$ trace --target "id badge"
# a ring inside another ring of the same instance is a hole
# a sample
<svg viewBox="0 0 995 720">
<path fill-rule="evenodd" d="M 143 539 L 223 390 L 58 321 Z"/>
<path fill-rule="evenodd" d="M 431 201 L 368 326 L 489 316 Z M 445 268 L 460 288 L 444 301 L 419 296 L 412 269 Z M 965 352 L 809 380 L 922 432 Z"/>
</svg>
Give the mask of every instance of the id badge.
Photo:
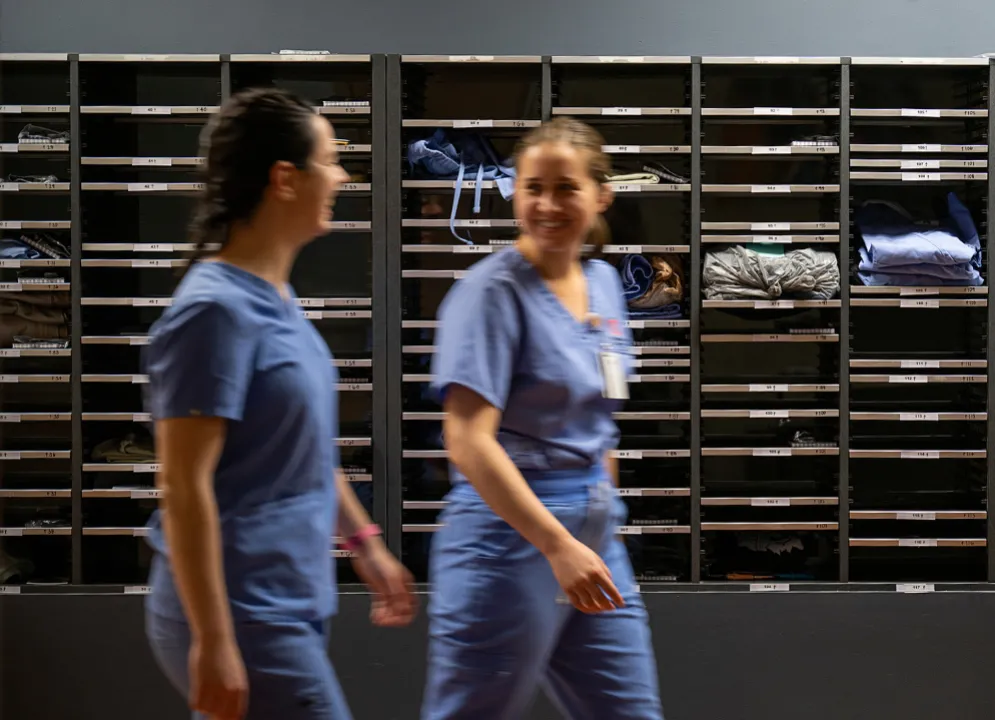
<svg viewBox="0 0 995 720">
<path fill-rule="evenodd" d="M 599 354 L 599 363 L 602 379 L 603 397 L 615 400 L 629 400 L 629 395 L 623 360 L 620 354 L 609 350 L 602 350 Z"/>
</svg>

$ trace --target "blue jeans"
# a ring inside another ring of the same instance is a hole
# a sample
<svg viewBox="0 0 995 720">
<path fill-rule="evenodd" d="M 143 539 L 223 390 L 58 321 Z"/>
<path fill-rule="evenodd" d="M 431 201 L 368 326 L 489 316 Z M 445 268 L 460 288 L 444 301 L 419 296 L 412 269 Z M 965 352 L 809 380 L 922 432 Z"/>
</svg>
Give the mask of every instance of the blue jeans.
<svg viewBox="0 0 995 720">
<path fill-rule="evenodd" d="M 429 608 L 430 623 L 429 668 L 421 720 L 519 720 L 525 716 L 540 683 L 565 715 L 573 720 L 663 720 L 646 609 L 637 590 L 627 552 L 614 533 L 624 518 L 624 505 L 605 479 L 584 485 L 573 479 L 529 482 L 545 505 L 575 537 L 597 551 L 605 561 L 626 604 L 625 608 L 590 616 L 572 608 L 559 586 L 545 557 L 497 515 L 471 490 L 457 486 L 443 515 L 444 527 L 434 536 L 431 559 L 433 593 Z"/>
<path fill-rule="evenodd" d="M 324 629 L 321 623 L 289 623 L 236 623 L 236 637 L 248 673 L 249 691 L 247 720 L 351 720 L 351 715 L 327 654 Z M 147 634 L 155 657 L 163 672 L 185 699 L 189 696 L 188 657 L 190 646 L 190 632 L 187 623 L 170 620 L 151 612 L 146 612 Z M 194 720 L 205 720 L 201 713 L 193 713 Z"/>
</svg>

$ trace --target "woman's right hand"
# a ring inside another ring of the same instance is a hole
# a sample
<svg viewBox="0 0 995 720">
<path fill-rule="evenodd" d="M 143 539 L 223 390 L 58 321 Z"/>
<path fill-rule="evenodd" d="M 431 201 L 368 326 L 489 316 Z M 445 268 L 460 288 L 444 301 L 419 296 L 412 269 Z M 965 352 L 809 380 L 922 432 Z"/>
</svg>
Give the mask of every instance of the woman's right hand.
<svg viewBox="0 0 995 720">
<path fill-rule="evenodd" d="M 202 640 L 194 640 L 189 653 L 190 709 L 202 713 L 212 720 L 242 720 L 246 714 L 248 703 L 248 682 L 246 670 L 236 642 L 230 638 L 211 638 Z"/>
<path fill-rule="evenodd" d="M 613 582 L 610 571 L 599 555 L 581 542 L 571 536 L 562 545 L 551 551 L 546 556 L 552 568 L 555 577 L 571 603 L 579 610 L 586 613 L 599 613 L 623 607 L 625 602 Z"/>
</svg>

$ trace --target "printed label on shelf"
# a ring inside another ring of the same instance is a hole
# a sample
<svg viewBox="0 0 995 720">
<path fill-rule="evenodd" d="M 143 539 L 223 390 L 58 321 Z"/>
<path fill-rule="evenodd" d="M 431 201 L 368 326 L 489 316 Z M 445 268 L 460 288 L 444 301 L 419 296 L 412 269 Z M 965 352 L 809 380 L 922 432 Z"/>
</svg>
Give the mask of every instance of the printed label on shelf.
<svg viewBox="0 0 995 720">
<path fill-rule="evenodd" d="M 916 295 L 920 296 L 925 295 L 939 295 L 939 288 L 933 287 L 901 287 L 899 291 L 900 296 L 905 296 Z"/>
<path fill-rule="evenodd" d="M 641 192 L 643 186 L 639 184 L 611 184 L 613 191 L 617 193 Z"/>
<path fill-rule="evenodd" d="M 455 254 L 487 254 L 493 252 L 492 246 L 486 245 L 455 245 L 451 251 Z"/>
<path fill-rule="evenodd" d="M 148 537 L 150 533 L 149 528 L 145 527 L 135 528 L 132 531 L 132 537 Z"/>
<path fill-rule="evenodd" d="M 149 384 L 149 379 L 147 375 L 140 374 L 136 374 L 131 376 L 131 384 Z"/>
<path fill-rule="evenodd" d="M 621 254 L 641 254 L 643 250 L 642 246 L 638 245 L 620 245 L 613 248 L 616 253 Z"/>
<path fill-rule="evenodd" d="M 641 146 L 637 145 L 607 145 L 603 147 L 603 152 L 610 154 L 633 153 L 641 153 Z"/>
<path fill-rule="evenodd" d="M 901 176 L 902 182 L 922 182 L 937 181 L 941 180 L 941 175 L 938 173 L 908 173 L 903 172 Z"/>
<path fill-rule="evenodd" d="M 161 464 L 157 463 L 152 463 L 150 464 L 136 464 L 132 466 L 132 472 L 137 473 L 155 473 L 160 472 Z"/>
<path fill-rule="evenodd" d="M 366 384 L 360 383 L 341 383 L 337 385 L 337 389 L 341 391 L 350 392 L 358 392 L 366 390 Z"/>
<path fill-rule="evenodd" d="M 448 59 L 452 62 L 491 62 L 495 60 L 495 56 L 479 55 L 451 55 Z"/>
<path fill-rule="evenodd" d="M 19 192 L 19 183 L 4 182 L 0 182 L 0 192 Z"/>
<path fill-rule="evenodd" d="M 18 586 L 3 585 L 5 586 L 0 586 L 0 595 L 17 595 L 21 593 L 21 588 Z M 0 535 L 2 535 L 2 531 L 0 531 Z"/>
<path fill-rule="evenodd" d="M 137 346 L 141 346 L 148 345 L 150 341 L 149 336 L 133 336 L 129 338 L 129 345 Z"/>
<path fill-rule="evenodd" d="M 792 448 L 753 448 L 752 452 L 752 456 L 757 457 L 790 457 L 792 454 Z"/>
<path fill-rule="evenodd" d="M 900 308 L 906 308 L 933 309 L 940 307 L 940 301 L 935 299 L 918 299 L 914 300 L 900 300 Z"/>
<path fill-rule="evenodd" d="M 900 166 L 902 170 L 931 169 L 940 169 L 940 160 L 902 160 Z"/>
<path fill-rule="evenodd" d="M 325 305 L 324 299 L 314 298 L 300 298 L 298 301 L 298 306 L 306 308 L 323 308 Z"/>
<path fill-rule="evenodd" d="M 790 584 L 786 583 L 750 583 L 750 592 L 786 592 L 790 591 Z"/>
<path fill-rule="evenodd" d="M 750 384 L 749 386 L 748 392 L 787 392 L 790 387 L 786 384 Z"/>
<path fill-rule="evenodd" d="M 906 153 L 914 153 L 918 152 L 933 153 L 937 153 L 942 152 L 942 145 L 938 144 L 903 144 L 901 147 L 901 152 Z"/>
<path fill-rule="evenodd" d="M 310 320 L 319 320 L 323 319 L 323 313 L 320 311 L 303 311 L 304 318 Z"/>
<path fill-rule="evenodd" d="M 791 193 L 791 189 L 790 185 L 755 185 L 751 187 L 751 193 Z"/>
<path fill-rule="evenodd" d="M 788 231 L 791 227 L 791 223 L 779 223 L 773 222 L 771 223 L 752 223 L 750 229 L 755 232 L 760 231 Z"/>
<path fill-rule="evenodd" d="M 941 113 L 939 109 L 909 108 L 904 108 L 901 111 L 901 117 L 937 118 L 941 117 Z"/>
<path fill-rule="evenodd" d="M 453 127 L 458 129 L 473 128 L 492 128 L 494 124 L 493 120 L 474 119 L 476 120 L 455 120 L 453 123 Z"/>
<path fill-rule="evenodd" d="M 615 457 L 618 459 L 643 459 L 643 454 L 641 450 L 615 450 Z"/>
<path fill-rule="evenodd" d="M 644 329 L 646 326 L 645 321 L 641 320 L 626 320 L 626 326 L 631 329 Z"/>
<path fill-rule="evenodd" d="M 940 459 L 940 451 L 900 451 L 900 459 Z"/>
<path fill-rule="evenodd" d="M 917 521 L 936 521 L 936 512 L 916 511 L 903 511 L 896 513 L 896 520 Z"/>
<path fill-rule="evenodd" d="M 462 222 L 464 226 L 469 228 L 478 227 L 492 227 L 493 224 L 491 220 L 483 219 L 469 219 Z"/>
<path fill-rule="evenodd" d="M 131 260 L 131 268 L 167 268 L 172 266 L 170 260 L 159 260 L 154 259 L 150 260 Z"/>
<path fill-rule="evenodd" d="M 133 307 L 169 307 L 171 304 L 171 298 L 134 298 L 132 304 Z"/>
<path fill-rule="evenodd" d="M 893 375 L 888 377 L 888 382 L 894 384 L 921 384 L 928 383 L 928 377 L 920 375 L 911 375 L 897 376 Z"/>
<path fill-rule="evenodd" d="M 17 153 L 19 150 L 19 144 L 8 144 L 0 143 L 0 153 Z"/>
<path fill-rule="evenodd" d="M 22 114 L 22 109 L 20 105 L 0 105 L 0 114 Z"/>
<path fill-rule="evenodd" d="M 141 586 L 125 586 L 123 589 L 123 593 L 127 595 L 142 595 L 151 594 L 152 590 L 151 586 L 143 585 Z"/>
<path fill-rule="evenodd" d="M 899 421 L 906 422 L 927 421 L 932 422 L 939 421 L 939 413 L 899 413 Z"/>
<path fill-rule="evenodd" d="M 643 495 L 643 488 L 621 488 L 617 490 L 617 494 L 622 497 L 639 497 Z"/>
<path fill-rule="evenodd" d="M 2 374 L 0 377 L 0 383 L 9 383 L 11 384 L 20 382 L 20 377 L 15 374 Z"/>
<path fill-rule="evenodd" d="M 20 230 L 22 227 L 22 221 L 0 221 L 0 230 Z"/>
<path fill-rule="evenodd" d="M 769 419 L 786 418 L 790 417 L 790 410 L 749 410 L 749 419 Z"/>
<path fill-rule="evenodd" d="M 598 59 L 600 63 L 644 63 L 644 56 L 599 56 Z"/>
<path fill-rule="evenodd" d="M 915 583 L 911 584 L 900 584 L 896 585 L 896 591 L 901 593 L 912 594 L 930 593 L 935 592 L 935 585 L 930 583 Z"/>
<path fill-rule="evenodd" d="M 753 58 L 757 64 L 796 64 L 800 63 L 800 58 L 796 57 L 761 56 Z"/>
<path fill-rule="evenodd" d="M 137 423 L 147 422 L 151 422 L 152 418 L 150 413 L 135 413 L 132 417 L 133 422 L 139 422 Z"/>
<path fill-rule="evenodd" d="M 793 236 L 780 236 L 768 235 L 766 236 L 756 236 L 751 238 L 751 242 L 763 244 L 789 244 L 793 242 Z"/>
<path fill-rule="evenodd" d="M 938 369 L 940 365 L 939 361 L 923 360 L 903 360 L 899 362 L 902 369 Z"/>
<path fill-rule="evenodd" d="M 172 252 L 174 249 L 174 245 L 170 243 L 149 243 L 147 244 L 137 244 L 133 246 L 133 252 Z"/>
<path fill-rule="evenodd" d="M 751 506 L 756 507 L 788 507 L 792 504 L 790 498 L 751 498 Z"/>
<path fill-rule="evenodd" d="M 615 116 L 637 116 L 642 115 L 642 108 L 626 107 L 607 107 L 602 109 L 602 115 Z"/>
<path fill-rule="evenodd" d="M 795 308 L 795 302 L 791 300 L 776 300 L 774 301 L 755 301 L 753 305 L 755 309 L 764 309 L 791 308 Z"/>
<path fill-rule="evenodd" d="M 23 290 L 23 286 L 20 282 L 2 282 L 0 285 L 0 291 L 18 292 Z"/>
<path fill-rule="evenodd" d="M 158 499 L 160 496 L 160 491 L 153 489 L 148 489 L 146 490 L 132 490 L 130 493 L 130 499 L 139 500 Z"/>
<path fill-rule="evenodd" d="M 21 460 L 21 451 L 0 451 L 0 460 Z"/>
<path fill-rule="evenodd" d="M 145 106 L 141 107 L 135 107 L 131 108 L 131 115 L 171 115 L 171 108 L 167 106 L 166 107 L 160 106 Z"/>
<path fill-rule="evenodd" d="M 781 116 L 791 116 L 793 113 L 793 108 L 789 107 L 756 107 L 754 110 L 754 115 Z"/>
<path fill-rule="evenodd" d="M 642 534 L 643 528 L 640 526 L 619 526 L 617 530 L 618 534 L 622 534 L 637 535 Z"/>
<path fill-rule="evenodd" d="M 918 548 L 937 547 L 937 539 L 909 538 L 901 538 L 898 542 L 899 547 L 908 548 Z"/>
<path fill-rule="evenodd" d="M 0 528 L 0 537 L 19 537 L 23 536 L 23 528 Z"/>
<path fill-rule="evenodd" d="M 166 167 L 172 167 L 172 158 L 155 157 L 136 158 L 138 157 L 132 159 L 132 166 L 143 166 Z"/>
<path fill-rule="evenodd" d="M 768 147 L 753 147 L 751 152 L 755 155 L 782 154 L 788 155 L 792 154 L 792 146 L 770 146 Z"/>
<path fill-rule="evenodd" d="M 19 423 L 23 420 L 21 414 L 17 413 L 0 413 L 0 423 Z"/>
<path fill-rule="evenodd" d="M 168 183 L 128 183 L 127 188 L 127 192 L 164 192 L 168 190 Z"/>
</svg>

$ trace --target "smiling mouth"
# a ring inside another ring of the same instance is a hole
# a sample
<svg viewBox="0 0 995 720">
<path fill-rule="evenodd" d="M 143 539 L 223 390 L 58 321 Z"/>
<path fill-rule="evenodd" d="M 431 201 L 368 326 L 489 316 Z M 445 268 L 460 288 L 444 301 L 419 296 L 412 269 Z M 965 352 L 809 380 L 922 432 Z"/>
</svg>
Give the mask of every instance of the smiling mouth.
<svg viewBox="0 0 995 720">
<path fill-rule="evenodd" d="M 556 230 L 561 229 L 567 226 L 567 222 L 563 221 L 556 221 L 542 220 L 537 222 L 537 227 L 547 230 Z"/>
</svg>

